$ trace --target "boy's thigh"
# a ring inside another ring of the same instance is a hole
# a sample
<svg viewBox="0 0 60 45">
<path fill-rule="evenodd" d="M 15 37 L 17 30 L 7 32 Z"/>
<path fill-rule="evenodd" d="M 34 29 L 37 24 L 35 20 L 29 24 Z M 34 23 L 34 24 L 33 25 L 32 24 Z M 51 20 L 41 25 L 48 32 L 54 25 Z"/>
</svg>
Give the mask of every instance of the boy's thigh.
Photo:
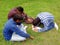
<svg viewBox="0 0 60 45">
<path fill-rule="evenodd" d="M 26 40 L 26 38 L 18 35 L 14 33 L 12 36 L 11 40 L 9 41 L 22 41 Z"/>
</svg>

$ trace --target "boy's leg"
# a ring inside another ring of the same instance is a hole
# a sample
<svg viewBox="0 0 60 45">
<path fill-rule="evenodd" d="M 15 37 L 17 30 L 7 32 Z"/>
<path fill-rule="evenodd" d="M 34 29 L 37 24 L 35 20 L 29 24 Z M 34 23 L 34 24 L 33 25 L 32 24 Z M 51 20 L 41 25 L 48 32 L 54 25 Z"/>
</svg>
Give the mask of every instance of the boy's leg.
<svg viewBox="0 0 60 45">
<path fill-rule="evenodd" d="M 26 40 L 26 38 L 18 35 L 14 33 L 13 33 L 12 37 L 10 41 L 22 41 Z"/>
<path fill-rule="evenodd" d="M 10 41 L 22 41 L 26 40 L 26 38 L 18 35 L 14 32 Z M 27 26 L 24 26 L 22 23 L 21 25 L 17 25 L 18 28 L 22 31 L 26 33 L 27 33 L 26 30 Z"/>
<path fill-rule="evenodd" d="M 54 26 L 56 29 L 57 30 L 58 30 L 58 26 L 56 22 L 54 22 Z"/>
</svg>

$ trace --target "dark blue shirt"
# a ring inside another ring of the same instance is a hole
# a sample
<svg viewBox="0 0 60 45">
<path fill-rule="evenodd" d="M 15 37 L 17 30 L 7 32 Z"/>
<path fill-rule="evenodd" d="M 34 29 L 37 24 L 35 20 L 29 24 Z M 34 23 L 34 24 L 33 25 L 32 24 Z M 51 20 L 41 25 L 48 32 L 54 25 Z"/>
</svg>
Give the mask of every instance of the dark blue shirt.
<svg viewBox="0 0 60 45">
<path fill-rule="evenodd" d="M 30 37 L 30 35 L 25 33 L 19 29 L 16 25 L 17 25 L 16 22 L 13 21 L 13 19 L 10 19 L 10 21 L 9 19 L 5 25 L 3 32 L 3 33 L 5 40 L 10 40 L 12 36 L 13 32 L 14 32 L 19 35 L 23 37 L 28 38 Z"/>
</svg>

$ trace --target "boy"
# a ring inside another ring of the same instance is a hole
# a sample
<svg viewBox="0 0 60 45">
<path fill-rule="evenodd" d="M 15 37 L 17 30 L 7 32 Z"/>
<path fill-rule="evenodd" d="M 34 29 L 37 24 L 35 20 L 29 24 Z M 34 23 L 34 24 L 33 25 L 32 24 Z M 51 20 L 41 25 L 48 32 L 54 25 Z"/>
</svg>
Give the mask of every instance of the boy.
<svg viewBox="0 0 60 45">
<path fill-rule="evenodd" d="M 5 40 L 10 41 L 22 41 L 26 40 L 26 38 L 34 39 L 33 38 L 33 37 L 26 33 L 26 31 L 22 25 L 23 17 L 20 15 L 14 15 L 13 18 L 9 19 L 5 25 L 3 32 L 3 37 L 4 35 Z M 20 27 L 18 29 L 18 24 Z"/>
<path fill-rule="evenodd" d="M 33 20 L 33 26 L 32 27 L 33 31 L 38 32 L 42 32 L 50 30 L 55 27 L 58 31 L 58 27 L 56 23 L 54 23 L 54 17 L 51 13 L 47 12 L 42 12 L 37 15 L 37 18 L 35 18 L 34 22 Z M 42 27 L 39 27 L 40 26 Z"/>
<path fill-rule="evenodd" d="M 24 11 L 23 7 L 19 6 L 15 8 L 14 8 L 10 11 L 8 15 L 8 19 L 12 18 L 15 14 L 19 14 L 20 15 L 24 18 L 24 22 L 28 24 L 31 24 L 33 22 L 27 19 L 30 19 L 30 17 L 28 17 L 26 13 Z"/>
</svg>

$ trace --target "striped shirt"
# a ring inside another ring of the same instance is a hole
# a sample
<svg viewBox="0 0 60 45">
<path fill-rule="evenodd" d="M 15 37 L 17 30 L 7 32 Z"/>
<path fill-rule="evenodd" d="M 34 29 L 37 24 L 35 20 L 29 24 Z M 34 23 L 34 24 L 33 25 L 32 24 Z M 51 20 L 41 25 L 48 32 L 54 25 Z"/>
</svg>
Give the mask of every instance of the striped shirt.
<svg viewBox="0 0 60 45">
<path fill-rule="evenodd" d="M 54 28 L 54 17 L 51 13 L 47 12 L 42 12 L 38 14 L 37 17 L 42 21 L 40 22 L 44 24 L 44 27 L 40 29 L 38 29 L 38 32 L 42 32 L 47 31 L 53 28 Z"/>
</svg>

